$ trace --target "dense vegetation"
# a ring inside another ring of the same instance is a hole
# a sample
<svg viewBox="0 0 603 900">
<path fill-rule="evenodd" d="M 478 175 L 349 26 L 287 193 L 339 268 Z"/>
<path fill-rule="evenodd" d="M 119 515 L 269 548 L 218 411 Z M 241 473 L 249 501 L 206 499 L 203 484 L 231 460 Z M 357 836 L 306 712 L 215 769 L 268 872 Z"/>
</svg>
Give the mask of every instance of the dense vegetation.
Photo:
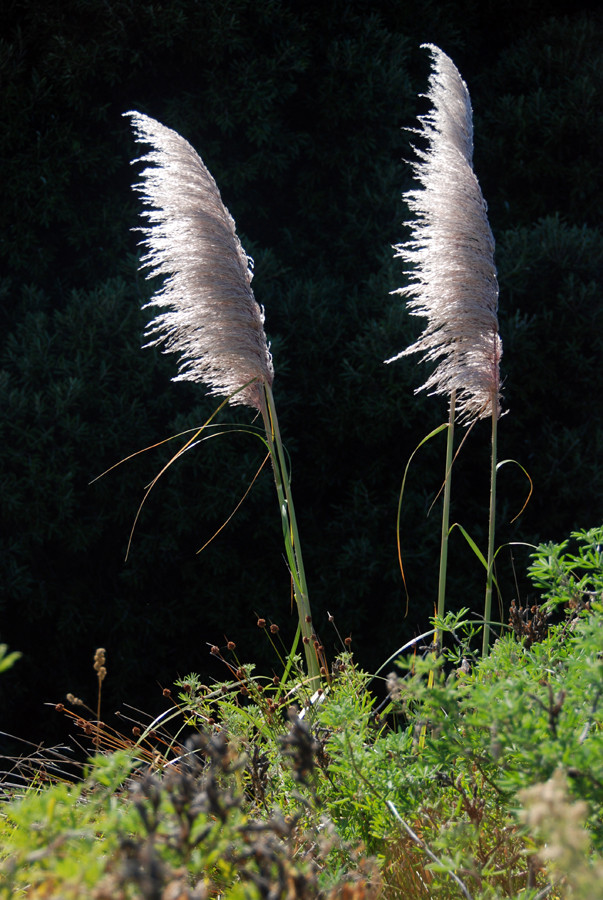
<svg viewBox="0 0 603 900">
<path fill-rule="evenodd" d="M 99 749 L 84 779 L 73 785 L 65 778 L 69 760 L 59 753 L 37 752 L 24 759 L 3 786 L 12 799 L 0 809 L 0 898 L 90 898 L 96 900 L 200 900 L 216 896 L 228 900 L 370 900 L 459 900 L 544 900 L 593 900 L 600 895 L 603 872 L 603 735 L 601 712 L 603 689 L 603 580 L 602 527 L 572 535 L 573 541 L 543 545 L 533 554 L 530 574 L 540 599 L 533 609 L 513 609 L 512 627 L 483 659 L 475 656 L 472 638 L 476 630 L 465 610 L 438 623 L 447 647 L 438 658 L 419 640 L 376 680 L 358 669 L 349 650 L 340 652 L 313 698 L 297 665 L 285 665 L 286 650 L 276 629 L 262 625 L 279 676 L 266 677 L 244 658 L 233 642 L 212 649 L 227 678 L 209 686 L 193 673 L 180 680 L 177 694 L 165 691 L 165 711 L 152 723 L 136 717 L 132 728 L 117 734 L 73 696 L 58 712 L 69 715 L 89 748 Z M 95 658 L 100 700 L 110 659 L 99 649 Z M 387 683 L 386 699 L 378 706 L 374 690 L 378 679 Z"/>
<path fill-rule="evenodd" d="M 201 388 L 170 384 L 175 361 L 139 348 L 143 319 L 138 309 L 151 290 L 137 273 L 137 203 L 130 189 L 135 148 L 123 111 L 138 108 L 182 132 L 197 148 L 215 176 L 255 265 L 254 292 L 263 305 L 275 361 L 279 414 L 293 463 L 294 485 L 316 625 L 327 642 L 327 610 L 352 637 L 359 665 L 372 672 L 406 638 L 424 629 L 436 595 L 438 529 L 426 514 L 442 480 L 440 448 L 428 446 L 418 456 L 406 489 L 401 532 L 411 601 L 408 616 L 396 557 L 395 516 L 402 469 L 418 441 L 446 415 L 441 402 L 412 396 L 423 378 L 410 361 L 387 367 L 381 363 L 411 341 L 418 329 L 389 291 L 404 282 L 390 246 L 404 237 L 400 193 L 410 185 L 409 138 L 429 63 L 420 43 L 433 40 L 454 59 L 469 84 L 475 113 L 476 165 L 497 243 L 506 417 L 500 424 L 500 454 L 524 465 L 535 483 L 533 498 L 519 521 L 509 524 L 525 499 L 526 483 L 519 470 L 507 466 L 500 477 L 499 542 L 557 540 L 573 529 L 601 521 L 602 263 L 600 153 L 601 17 L 580 3 L 521 3 L 337 0 L 324 4 L 260 0 L 141 2 L 137 0 L 9 0 L 4 4 L 0 53 L 2 130 L 0 420 L 0 639 L 25 654 L 0 684 L 4 730 L 39 740 L 56 726 L 42 701 L 89 693 L 88 660 L 96 645 L 108 648 L 112 670 L 105 701 L 111 709 L 127 698 L 152 712 L 162 687 L 188 670 L 220 675 L 207 645 L 233 638 L 246 658 L 260 659 L 255 614 L 280 623 L 284 636 L 293 630 L 273 485 L 266 471 L 225 531 L 198 557 L 195 552 L 227 518 L 258 469 L 262 452 L 247 435 L 232 435 L 203 443 L 169 470 L 146 504 L 125 565 L 127 537 L 144 487 L 170 456 L 166 446 L 134 458 L 90 487 L 90 480 L 127 455 L 205 420 L 214 407 Z M 454 515 L 483 543 L 487 489 L 487 429 L 475 428 L 458 461 Z M 450 607 L 480 609 L 482 573 L 459 536 L 450 570 Z M 524 580 L 525 550 L 515 549 L 517 585 L 510 550 L 498 555 L 503 602 L 530 605 L 532 587 Z M 222 421 L 249 420 L 245 413 L 228 413 Z"/>
</svg>

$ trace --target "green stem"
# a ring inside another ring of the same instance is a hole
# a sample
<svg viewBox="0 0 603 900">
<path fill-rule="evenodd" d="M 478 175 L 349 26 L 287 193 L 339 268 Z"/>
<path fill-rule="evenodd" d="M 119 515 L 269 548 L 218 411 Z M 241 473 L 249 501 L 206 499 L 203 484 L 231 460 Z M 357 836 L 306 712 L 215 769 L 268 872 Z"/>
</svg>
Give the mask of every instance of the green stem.
<svg viewBox="0 0 603 900">
<path fill-rule="evenodd" d="M 453 453 L 455 410 L 456 391 L 452 390 L 450 397 L 449 424 L 448 422 L 444 494 L 443 503 L 440 562 L 438 592 L 438 599 L 437 614 L 440 619 L 444 617 L 448 547 L 451 485 L 451 476 Z M 437 632 L 434 639 L 437 644 L 438 638 Z"/>
<path fill-rule="evenodd" d="M 497 458 L 497 431 L 498 413 L 497 404 L 493 400 L 492 407 L 492 435 L 491 468 L 490 498 L 489 521 L 487 567 L 486 593 L 485 598 L 482 656 L 486 656 L 488 652 L 490 635 L 491 604 L 492 598 L 495 529 L 496 494 Z"/>
<path fill-rule="evenodd" d="M 286 553 L 290 569 L 309 676 L 318 687 L 319 667 L 313 644 L 313 631 L 310 605 L 296 517 L 288 471 L 271 387 L 264 383 L 266 403 L 262 410 L 268 445 L 273 465 L 273 469 L 282 522 Z"/>
</svg>

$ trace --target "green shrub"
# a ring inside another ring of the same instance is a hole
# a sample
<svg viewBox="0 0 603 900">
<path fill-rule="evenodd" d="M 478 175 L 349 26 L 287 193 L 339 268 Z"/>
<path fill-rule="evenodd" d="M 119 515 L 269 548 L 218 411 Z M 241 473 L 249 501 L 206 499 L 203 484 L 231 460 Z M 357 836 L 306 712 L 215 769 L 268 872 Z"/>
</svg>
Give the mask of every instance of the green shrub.
<svg viewBox="0 0 603 900">
<path fill-rule="evenodd" d="M 178 681 L 178 700 L 133 741 L 120 738 L 123 750 L 95 757 L 80 784 L 35 784 L 4 806 L 0 819 L 1 897 L 276 897 L 493 898 L 595 898 L 603 866 L 603 735 L 600 706 L 603 689 L 603 634 L 599 624 L 603 606 L 603 527 L 572 534 L 572 543 L 542 544 L 533 554 L 529 575 L 542 594 L 543 604 L 515 610 L 511 626 L 483 660 L 472 649 L 480 629 L 461 611 L 437 623 L 446 647 L 436 659 L 430 646 L 398 662 L 398 672 L 387 675 L 385 698 L 377 680 L 359 670 L 347 650 L 333 662 L 320 690 L 309 697 L 300 659 L 288 659 L 276 629 L 263 626 L 282 664 L 282 675 L 261 676 L 238 659 L 234 644 L 211 650 L 230 672 L 227 681 L 207 686 L 194 674 Z M 115 733 L 82 718 L 80 708 L 74 718 L 94 740 L 117 747 Z"/>
</svg>

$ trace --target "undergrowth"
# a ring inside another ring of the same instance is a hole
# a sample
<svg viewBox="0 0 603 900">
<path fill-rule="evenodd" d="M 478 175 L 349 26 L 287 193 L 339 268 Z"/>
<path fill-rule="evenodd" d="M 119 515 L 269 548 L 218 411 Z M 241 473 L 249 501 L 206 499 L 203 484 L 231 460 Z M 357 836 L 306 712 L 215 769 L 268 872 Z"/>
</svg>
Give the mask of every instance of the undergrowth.
<svg viewBox="0 0 603 900">
<path fill-rule="evenodd" d="M 476 648 L 480 623 L 471 623 L 466 610 L 434 622 L 444 646 L 439 654 L 419 641 L 379 678 L 360 671 L 348 646 L 330 663 L 317 639 L 314 648 L 321 665 L 321 688 L 310 687 L 300 659 L 286 655 L 277 627 L 258 622 L 275 647 L 280 673 L 263 676 L 238 657 L 234 642 L 211 650 L 224 661 L 225 680 L 207 686 L 193 673 L 165 692 L 166 712 L 150 723 L 136 722 L 128 736 L 110 728 L 73 696 L 58 712 L 69 715 L 94 753 L 80 779 L 63 776 L 59 754 L 31 757 L 4 778 L 5 801 L 0 810 L 0 897 L 178 900 L 203 898 L 291 900 L 298 898 L 470 900 L 601 897 L 603 878 L 603 734 L 600 721 L 603 690 L 603 557 L 603 527 L 573 534 L 571 542 L 541 545 L 533 554 L 530 575 L 541 597 L 526 607 L 512 605 L 509 626 L 483 659 Z M 96 654 L 99 700 L 106 658 Z"/>
</svg>

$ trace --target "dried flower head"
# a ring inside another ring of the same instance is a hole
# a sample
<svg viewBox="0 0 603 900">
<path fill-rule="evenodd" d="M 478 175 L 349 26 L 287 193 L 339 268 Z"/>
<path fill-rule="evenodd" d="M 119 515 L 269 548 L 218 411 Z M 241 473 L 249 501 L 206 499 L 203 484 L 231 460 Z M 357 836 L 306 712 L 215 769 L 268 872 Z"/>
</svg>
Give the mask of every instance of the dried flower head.
<svg viewBox="0 0 603 900">
<path fill-rule="evenodd" d="M 401 700 L 402 697 L 403 685 L 401 680 L 395 672 L 390 672 L 386 678 L 386 685 L 389 697 L 393 702 L 397 702 Z"/>
<path fill-rule="evenodd" d="M 147 346 L 163 345 L 164 352 L 179 352 L 179 373 L 174 379 L 207 383 L 211 393 L 229 397 L 231 403 L 261 408 L 263 383 L 272 384 L 273 366 L 263 327 L 264 317 L 251 289 L 252 261 L 246 255 L 236 234 L 234 221 L 223 203 L 214 179 L 192 146 L 176 132 L 138 112 L 129 112 L 138 143 L 151 144 L 153 149 L 139 160 L 151 165 L 142 172 L 142 181 L 135 186 L 148 208 L 143 214 L 150 225 L 141 229 L 146 252 L 140 263 L 148 271 L 147 277 L 163 276 L 166 280 L 148 304 L 165 310 L 152 319 L 146 330 Z"/>
<path fill-rule="evenodd" d="M 67 701 L 72 705 L 83 706 L 84 704 L 82 700 L 71 693 L 67 693 L 66 696 Z"/>
<path fill-rule="evenodd" d="M 106 661 L 106 652 L 104 648 L 98 648 L 95 652 L 93 669 L 96 671 L 99 682 L 102 682 L 106 676 L 107 672 L 105 665 Z"/>
<path fill-rule="evenodd" d="M 603 875 L 603 864 L 591 856 L 590 838 L 586 826 L 588 815 L 588 805 L 583 801 L 573 801 L 569 795 L 567 777 L 559 768 L 547 782 L 533 785 L 518 792 L 518 797 L 523 807 L 520 811 L 520 818 L 542 845 L 537 856 L 546 863 L 553 882 L 565 881 L 568 896 L 584 898 L 599 896 Z"/>
<path fill-rule="evenodd" d="M 408 307 L 412 314 L 428 318 L 425 330 L 415 343 L 387 362 L 391 362 L 407 354 L 421 352 L 425 361 L 436 362 L 435 369 L 422 387 L 432 393 L 449 395 L 456 390 L 456 408 L 459 419 L 467 423 L 492 414 L 493 404 L 500 415 L 500 380 L 499 369 L 502 347 L 498 332 L 498 287 L 494 262 L 494 241 L 487 217 L 487 208 L 472 167 L 473 145 L 472 111 L 468 90 L 453 62 L 437 46 L 426 44 L 434 61 L 426 96 L 433 104 L 431 111 L 418 118 L 422 126 L 415 131 L 427 140 L 427 149 L 416 149 L 419 160 L 412 168 L 423 189 L 408 191 L 403 197 L 414 214 L 411 240 L 395 247 L 396 254 L 411 266 L 411 284 L 395 292 L 409 298 Z"/>
</svg>

